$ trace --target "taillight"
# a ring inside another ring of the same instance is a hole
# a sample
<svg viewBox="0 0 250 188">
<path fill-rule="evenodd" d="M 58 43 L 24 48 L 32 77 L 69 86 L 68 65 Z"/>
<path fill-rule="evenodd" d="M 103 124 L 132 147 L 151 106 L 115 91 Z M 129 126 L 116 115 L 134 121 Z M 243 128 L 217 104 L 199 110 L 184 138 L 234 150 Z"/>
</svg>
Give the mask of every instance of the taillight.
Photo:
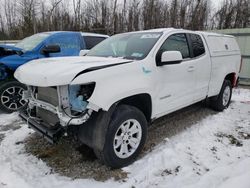
<svg viewBox="0 0 250 188">
<path fill-rule="evenodd" d="M 240 73 L 242 69 L 243 59 L 241 56 L 241 60 L 239 72 Z"/>
</svg>

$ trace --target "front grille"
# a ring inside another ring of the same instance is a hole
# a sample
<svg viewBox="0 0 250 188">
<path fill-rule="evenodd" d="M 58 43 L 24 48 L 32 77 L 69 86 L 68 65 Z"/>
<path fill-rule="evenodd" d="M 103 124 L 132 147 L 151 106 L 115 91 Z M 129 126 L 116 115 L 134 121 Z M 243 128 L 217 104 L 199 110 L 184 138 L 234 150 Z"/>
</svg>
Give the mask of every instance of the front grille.
<svg viewBox="0 0 250 188">
<path fill-rule="evenodd" d="M 55 106 L 58 106 L 59 102 L 58 103 L 58 98 L 57 89 L 53 87 L 38 87 L 37 90 L 37 99 L 42 101 L 46 102 Z M 56 127 L 54 126 L 59 123 L 59 119 L 57 115 L 51 112 L 41 108 L 37 107 L 36 110 L 37 117 L 39 117 L 45 124 L 45 125 L 50 126 L 50 128 Z"/>
</svg>

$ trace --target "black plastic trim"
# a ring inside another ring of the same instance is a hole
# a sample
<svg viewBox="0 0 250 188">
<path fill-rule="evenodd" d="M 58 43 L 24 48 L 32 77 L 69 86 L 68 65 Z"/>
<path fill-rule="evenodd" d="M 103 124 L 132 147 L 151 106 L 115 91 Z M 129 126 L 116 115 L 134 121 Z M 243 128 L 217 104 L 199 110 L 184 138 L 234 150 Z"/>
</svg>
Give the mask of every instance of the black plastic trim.
<svg viewBox="0 0 250 188">
<path fill-rule="evenodd" d="M 191 39 L 190 33 L 186 33 L 186 37 L 189 49 L 190 57 L 190 59 L 193 59 L 194 58 L 193 47 Z"/>
<path fill-rule="evenodd" d="M 249 59 L 250 59 L 250 55 L 242 55 L 242 58 Z"/>
</svg>

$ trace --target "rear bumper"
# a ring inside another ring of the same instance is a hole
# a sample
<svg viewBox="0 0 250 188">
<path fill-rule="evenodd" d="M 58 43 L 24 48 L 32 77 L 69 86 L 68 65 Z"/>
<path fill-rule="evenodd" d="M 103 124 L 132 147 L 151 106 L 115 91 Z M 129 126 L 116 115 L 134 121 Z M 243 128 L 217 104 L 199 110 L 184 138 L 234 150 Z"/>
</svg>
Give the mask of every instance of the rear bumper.
<svg viewBox="0 0 250 188">
<path fill-rule="evenodd" d="M 34 130 L 48 140 L 50 143 L 54 143 L 58 141 L 62 136 L 65 132 L 65 130 L 62 126 L 58 126 L 58 127 L 54 129 L 50 129 L 47 127 L 38 122 L 34 119 L 29 117 L 25 112 L 22 112 L 19 114 L 22 119 L 26 121 L 29 127 L 30 128 Z"/>
</svg>

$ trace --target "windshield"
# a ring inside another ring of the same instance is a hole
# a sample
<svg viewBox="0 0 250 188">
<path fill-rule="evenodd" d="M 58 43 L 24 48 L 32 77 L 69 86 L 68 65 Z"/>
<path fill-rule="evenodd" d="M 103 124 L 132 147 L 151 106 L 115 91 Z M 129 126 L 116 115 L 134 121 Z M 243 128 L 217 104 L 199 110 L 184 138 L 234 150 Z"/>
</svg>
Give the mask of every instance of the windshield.
<svg viewBox="0 0 250 188">
<path fill-rule="evenodd" d="M 113 36 L 107 39 L 100 43 L 88 52 L 87 56 L 113 57 L 121 57 L 127 59 L 140 60 L 146 57 L 155 44 L 158 40 L 162 34 L 161 32 L 144 32 L 142 33 L 126 33 Z"/>
<path fill-rule="evenodd" d="M 23 39 L 23 40 L 16 44 L 15 47 L 21 48 L 24 51 L 30 51 L 34 49 L 39 44 L 49 36 L 51 35 L 48 33 L 39 33 Z"/>
</svg>

